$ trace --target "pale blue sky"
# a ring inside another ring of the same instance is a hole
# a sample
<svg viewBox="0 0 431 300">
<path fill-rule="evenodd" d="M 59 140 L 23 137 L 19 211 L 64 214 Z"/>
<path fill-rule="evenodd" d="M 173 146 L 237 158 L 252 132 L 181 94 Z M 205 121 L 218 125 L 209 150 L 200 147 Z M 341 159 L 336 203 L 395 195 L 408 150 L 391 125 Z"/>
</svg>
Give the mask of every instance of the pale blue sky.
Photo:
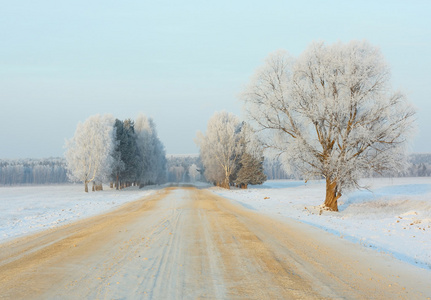
<svg viewBox="0 0 431 300">
<path fill-rule="evenodd" d="M 380 47 L 392 69 L 393 86 L 405 90 L 418 112 L 418 133 L 411 148 L 412 152 L 431 152 L 431 86 L 429 73 L 431 69 L 431 1 L 192 1 L 43 1 L 0 1 L 0 158 L 63 156 L 64 139 L 73 136 L 77 123 L 96 113 L 111 113 L 118 118 L 135 118 L 139 111 L 153 118 L 157 124 L 159 135 L 169 153 L 198 153 L 193 141 L 197 130 L 205 131 L 207 121 L 214 112 L 225 109 L 240 116 L 242 104 L 236 98 L 254 71 L 269 53 L 282 48 L 297 56 L 314 40 L 323 40 L 330 43 L 340 40 L 365 39 Z"/>
</svg>

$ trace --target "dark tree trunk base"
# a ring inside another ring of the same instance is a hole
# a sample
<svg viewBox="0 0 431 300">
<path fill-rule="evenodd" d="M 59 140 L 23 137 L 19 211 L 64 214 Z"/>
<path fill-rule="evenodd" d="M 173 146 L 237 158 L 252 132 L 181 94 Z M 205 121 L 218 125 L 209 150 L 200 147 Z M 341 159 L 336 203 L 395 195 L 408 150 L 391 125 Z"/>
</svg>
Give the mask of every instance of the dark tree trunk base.
<svg viewBox="0 0 431 300">
<path fill-rule="evenodd" d="M 337 192 L 337 182 L 335 181 L 331 181 L 331 180 L 327 178 L 326 181 L 326 196 L 324 204 L 329 210 L 334 211 L 338 211 L 338 200 L 341 196 L 341 193 Z"/>
</svg>

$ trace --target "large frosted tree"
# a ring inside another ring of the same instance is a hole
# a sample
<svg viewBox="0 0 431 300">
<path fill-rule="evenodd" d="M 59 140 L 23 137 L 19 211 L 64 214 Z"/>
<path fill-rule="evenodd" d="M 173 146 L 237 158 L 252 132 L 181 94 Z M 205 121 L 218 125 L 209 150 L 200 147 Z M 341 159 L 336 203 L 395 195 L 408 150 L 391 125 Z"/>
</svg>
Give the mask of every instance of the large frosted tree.
<svg viewBox="0 0 431 300">
<path fill-rule="evenodd" d="M 240 123 L 236 115 L 223 111 L 221 112 L 217 112 L 208 120 L 207 130 L 205 134 L 198 132 L 196 142 L 200 149 L 201 160 L 205 168 L 205 177 L 209 180 L 214 182 L 225 188 L 229 188 L 230 177 L 235 170 L 239 155 L 240 155 L 242 150 L 241 143 L 238 142 L 237 129 Z"/>
<path fill-rule="evenodd" d="M 106 115 L 97 115 L 91 116 L 83 123 L 79 123 L 74 135 L 71 139 L 66 141 L 66 151 L 65 155 L 69 176 L 72 181 L 80 181 L 84 183 L 85 187 L 85 192 L 88 192 L 88 183 L 95 181 L 100 183 L 108 181 L 112 171 L 111 168 L 113 160 L 112 155 L 115 147 L 114 117 L 108 114 Z"/>
<path fill-rule="evenodd" d="M 259 133 L 265 146 L 280 157 L 285 167 L 291 172 L 299 172 L 305 179 L 326 178 L 326 191 L 325 206 L 334 211 L 338 210 L 338 200 L 345 190 L 359 187 L 358 181 L 361 176 L 402 168 L 406 143 L 411 133 L 414 111 L 407 101 L 403 93 L 392 89 L 389 82 L 390 76 L 389 68 L 379 49 L 364 41 L 353 41 L 346 44 L 338 43 L 327 45 L 321 42 L 312 44 L 297 60 L 282 51 L 271 54 L 256 72 L 242 96 L 246 113 Z"/>
</svg>

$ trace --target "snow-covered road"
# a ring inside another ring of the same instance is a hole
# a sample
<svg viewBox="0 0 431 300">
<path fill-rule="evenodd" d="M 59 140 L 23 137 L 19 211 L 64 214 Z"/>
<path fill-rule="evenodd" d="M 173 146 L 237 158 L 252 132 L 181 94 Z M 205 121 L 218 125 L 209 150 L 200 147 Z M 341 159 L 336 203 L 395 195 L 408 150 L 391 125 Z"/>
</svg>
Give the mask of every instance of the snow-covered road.
<svg viewBox="0 0 431 300">
<path fill-rule="evenodd" d="M 354 299 L 358 298 L 391 299 L 399 298 L 424 299 L 431 296 L 431 288 L 428 283 L 429 271 L 412 266 L 388 256 L 335 237 L 327 232 L 299 222 L 286 220 L 282 222 L 244 208 L 203 189 L 187 188 L 168 188 L 156 192 L 152 195 L 124 205 L 116 210 L 46 231 L 8 241 L 0 246 L 0 298 L 5 299 L 90 299 L 194 299 L 198 298 L 219 299 L 310 299 L 333 298 Z"/>
</svg>

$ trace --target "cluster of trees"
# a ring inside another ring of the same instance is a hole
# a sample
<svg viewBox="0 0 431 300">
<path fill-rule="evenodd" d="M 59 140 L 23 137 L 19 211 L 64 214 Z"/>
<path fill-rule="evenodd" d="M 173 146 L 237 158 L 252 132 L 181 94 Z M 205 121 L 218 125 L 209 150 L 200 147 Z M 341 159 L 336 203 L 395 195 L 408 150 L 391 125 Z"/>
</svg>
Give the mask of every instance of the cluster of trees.
<svg viewBox="0 0 431 300">
<path fill-rule="evenodd" d="M 391 175 L 399 177 L 420 177 L 431 176 L 431 154 L 427 153 L 417 153 L 413 154 L 410 154 L 408 160 L 408 167 L 402 172 L 398 172 L 398 174 L 391 174 Z"/>
<path fill-rule="evenodd" d="M 157 135 L 156 128 L 153 120 L 140 113 L 135 121 L 128 119 L 123 121 L 115 119 L 111 114 L 90 116 L 85 122 L 78 124 L 75 134 L 70 140 L 66 141 L 66 151 L 65 156 L 67 163 L 68 175 L 71 180 L 84 183 L 85 191 L 88 192 L 88 184 L 93 182 L 93 190 L 101 187 L 102 183 L 110 183 L 118 189 L 133 185 L 144 185 L 165 183 L 166 179 L 166 157 L 164 147 Z"/>
<path fill-rule="evenodd" d="M 262 184 L 266 179 L 263 169 L 263 150 L 254 138 L 254 134 L 245 122 L 240 122 L 236 116 L 230 113 L 224 111 L 215 113 L 208 122 L 206 134 L 199 132 L 195 141 L 200 149 L 200 156 L 204 169 L 205 178 L 216 185 L 226 188 L 235 185 L 243 188 L 247 188 L 248 184 Z"/>
<path fill-rule="evenodd" d="M 32 184 L 56 184 L 68 182 L 66 164 L 65 160 L 62 158 L 48 158 L 46 159 L 28 159 L 6 160 L 0 160 L 0 185 L 9 185 Z"/>
<path fill-rule="evenodd" d="M 376 173 L 381 174 L 389 170 L 400 170 L 404 167 L 406 143 L 411 135 L 415 112 L 401 91 L 393 91 L 389 83 L 390 71 L 379 49 L 366 42 L 353 41 L 346 44 L 340 42 L 327 46 L 323 42 L 313 43 L 297 59 L 282 50 L 270 55 L 262 66 L 256 72 L 242 96 L 248 121 L 259 134 L 260 141 L 274 156 L 278 156 L 287 172 L 301 176 L 306 180 L 314 178 L 326 178 L 326 195 L 324 204 L 328 209 L 338 211 L 337 201 L 345 190 L 359 187 L 358 181 L 360 177 Z"/>
<path fill-rule="evenodd" d="M 406 171 L 393 175 L 396 177 L 427 177 L 431 176 L 431 164 L 420 163 L 418 164 L 411 164 Z"/>
<path fill-rule="evenodd" d="M 167 157 L 168 181 L 171 182 L 191 182 L 202 181 L 201 173 L 203 169 L 202 164 L 198 155 L 170 155 Z"/>
<path fill-rule="evenodd" d="M 265 176 L 266 174 L 268 180 L 287 179 L 298 179 L 292 174 L 288 174 L 282 164 L 278 159 L 271 157 L 265 157 L 264 162 L 264 168 Z"/>
</svg>

